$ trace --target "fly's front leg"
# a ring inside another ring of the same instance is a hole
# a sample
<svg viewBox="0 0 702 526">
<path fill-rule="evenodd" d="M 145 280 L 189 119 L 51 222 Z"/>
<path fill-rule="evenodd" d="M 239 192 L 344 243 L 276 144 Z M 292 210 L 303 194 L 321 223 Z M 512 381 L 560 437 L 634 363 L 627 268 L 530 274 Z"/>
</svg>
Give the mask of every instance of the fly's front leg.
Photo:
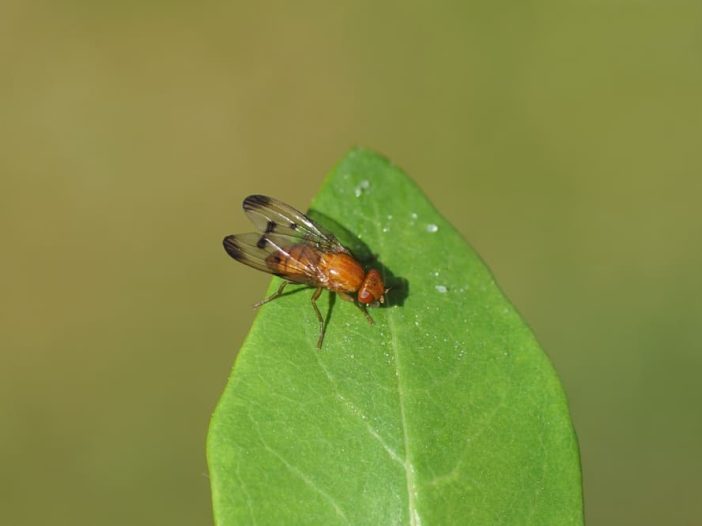
<svg viewBox="0 0 702 526">
<path fill-rule="evenodd" d="M 370 325 L 374 325 L 374 321 L 368 312 L 366 307 L 362 304 L 357 301 L 354 297 L 347 293 L 341 292 L 336 293 L 343 299 L 350 302 L 354 303 L 361 311 L 364 314 Z"/>
<path fill-rule="evenodd" d="M 354 303 L 357 301 L 350 294 L 343 292 L 338 291 L 337 294 L 340 298 L 346 301 Z"/>
<path fill-rule="evenodd" d="M 259 302 L 253 305 L 253 308 L 257 308 L 281 296 L 285 287 L 290 282 L 283 281 L 276 292 L 270 296 Z"/>
<path fill-rule="evenodd" d="M 320 296 L 323 289 L 321 288 L 317 288 L 311 298 L 311 302 L 317 316 L 318 320 L 320 324 L 320 332 L 317 344 L 318 349 L 321 349 L 324 336 L 325 324 L 324 319 L 321 314 L 317 305 L 316 301 Z"/>
<path fill-rule="evenodd" d="M 370 325 L 374 325 L 374 321 L 368 312 L 367 307 L 361 303 L 355 302 L 356 306 L 362 311 Z"/>
</svg>

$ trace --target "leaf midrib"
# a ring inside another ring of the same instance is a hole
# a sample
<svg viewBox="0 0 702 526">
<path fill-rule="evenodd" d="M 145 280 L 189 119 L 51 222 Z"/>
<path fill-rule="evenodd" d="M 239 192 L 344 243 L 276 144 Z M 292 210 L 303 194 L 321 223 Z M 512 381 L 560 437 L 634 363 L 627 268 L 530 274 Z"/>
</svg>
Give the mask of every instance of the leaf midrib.
<svg viewBox="0 0 702 526">
<path fill-rule="evenodd" d="M 418 518 L 415 499 L 415 481 L 414 468 L 410 458 L 409 436 L 407 430 L 404 402 L 403 379 L 399 357 L 399 348 L 397 340 L 397 331 L 395 325 L 393 309 L 389 307 L 387 316 L 388 326 L 390 333 L 396 371 L 398 400 L 400 412 L 400 418 L 403 435 L 403 440 L 404 458 L 402 463 L 405 473 L 409 520 L 410 526 L 418 526 Z M 374 202 L 373 207 L 376 219 L 375 223 L 378 236 L 378 244 L 381 254 L 385 252 L 384 238 L 383 233 L 380 227 L 380 215 L 378 207 Z"/>
</svg>

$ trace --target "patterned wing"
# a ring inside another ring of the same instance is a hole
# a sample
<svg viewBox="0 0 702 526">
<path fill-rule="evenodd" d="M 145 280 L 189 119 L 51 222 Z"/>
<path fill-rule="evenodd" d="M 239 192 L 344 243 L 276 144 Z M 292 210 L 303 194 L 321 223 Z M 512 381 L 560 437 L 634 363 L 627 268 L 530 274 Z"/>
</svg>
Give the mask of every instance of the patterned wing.
<svg viewBox="0 0 702 526">
<path fill-rule="evenodd" d="M 303 240 L 309 243 L 313 243 L 324 251 L 349 253 L 339 242 L 334 235 L 313 221 L 303 213 L 288 205 L 271 197 L 260 195 L 250 195 L 243 202 L 243 208 L 257 229 L 266 234 L 277 234 Z"/>
<path fill-rule="evenodd" d="M 311 247 L 301 243 L 299 239 L 284 235 L 274 234 L 245 233 L 245 234 L 230 235 L 224 238 L 223 243 L 225 249 L 230 256 L 238 261 L 258 270 L 279 276 L 291 282 L 309 284 L 314 285 L 318 283 L 318 275 L 316 263 L 318 259 L 318 252 Z"/>
</svg>

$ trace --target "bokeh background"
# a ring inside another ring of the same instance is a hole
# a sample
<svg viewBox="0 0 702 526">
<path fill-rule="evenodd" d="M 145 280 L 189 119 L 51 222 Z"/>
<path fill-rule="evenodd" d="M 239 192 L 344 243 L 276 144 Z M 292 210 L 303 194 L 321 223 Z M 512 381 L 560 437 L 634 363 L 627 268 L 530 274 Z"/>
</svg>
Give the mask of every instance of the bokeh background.
<svg viewBox="0 0 702 526">
<path fill-rule="evenodd" d="M 328 170 L 354 144 L 376 148 L 404 168 L 485 259 L 554 362 L 567 392 L 581 445 L 588 524 L 695 524 L 702 516 L 702 355 L 699 337 L 702 314 L 702 3 L 682 0 L 397 2 L 64 2 L 5 0 L 0 7 L 0 514 L 1 525 L 187 525 L 212 523 L 204 447 L 209 418 L 268 279 L 228 259 L 220 244 L 225 234 L 251 229 L 239 206 L 247 193 L 270 193 L 304 209 Z"/>
</svg>

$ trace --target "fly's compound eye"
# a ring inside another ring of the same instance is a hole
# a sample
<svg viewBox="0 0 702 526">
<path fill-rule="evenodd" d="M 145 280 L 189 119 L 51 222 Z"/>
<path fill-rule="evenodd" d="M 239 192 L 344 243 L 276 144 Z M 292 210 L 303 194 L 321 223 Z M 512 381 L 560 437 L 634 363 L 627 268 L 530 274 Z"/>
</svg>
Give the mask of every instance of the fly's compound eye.
<svg viewBox="0 0 702 526">
<path fill-rule="evenodd" d="M 379 272 L 375 268 L 368 271 L 358 293 L 358 301 L 366 305 L 375 306 L 379 303 L 384 303 L 384 293 L 385 291 L 382 278 Z"/>
<path fill-rule="evenodd" d="M 369 291 L 364 288 L 363 288 L 359 291 L 358 296 L 358 301 L 364 304 L 367 304 L 372 303 L 373 299 L 372 295 Z"/>
</svg>

